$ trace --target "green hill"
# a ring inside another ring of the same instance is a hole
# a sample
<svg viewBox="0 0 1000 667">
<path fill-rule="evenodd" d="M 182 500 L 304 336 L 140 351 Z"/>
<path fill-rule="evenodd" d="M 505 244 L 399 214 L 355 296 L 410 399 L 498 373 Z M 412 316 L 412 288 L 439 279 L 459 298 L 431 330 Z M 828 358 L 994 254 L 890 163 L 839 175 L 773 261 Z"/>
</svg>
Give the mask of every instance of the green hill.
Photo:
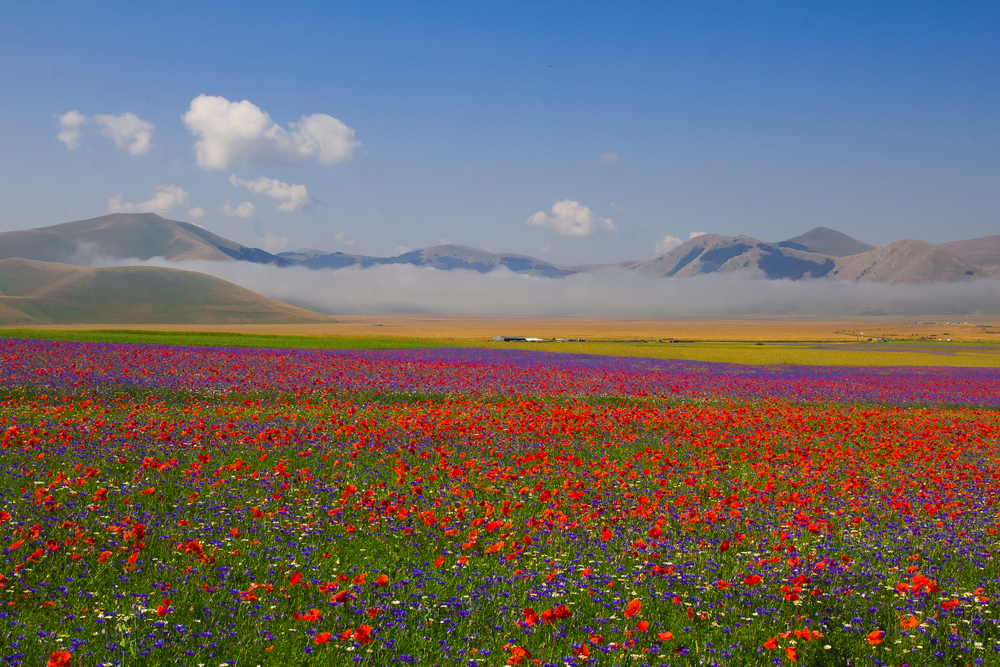
<svg viewBox="0 0 1000 667">
<path fill-rule="evenodd" d="M 224 261 L 235 259 L 287 265 L 286 261 L 256 248 L 248 248 L 210 232 L 194 224 L 166 219 L 153 213 L 117 213 L 86 220 L 65 223 L 40 228 L 0 233 L 0 259 L 19 257 L 40 261 L 73 264 L 86 264 L 91 256 L 145 259 L 160 257 L 176 261 L 194 259 Z"/>
<path fill-rule="evenodd" d="M 124 267 L 90 268 L 15 258 L 0 260 L 0 325 L 95 323 L 108 324 L 239 324 L 330 322 L 331 318 L 265 297 L 218 278 L 195 272 L 153 267 Z"/>
</svg>

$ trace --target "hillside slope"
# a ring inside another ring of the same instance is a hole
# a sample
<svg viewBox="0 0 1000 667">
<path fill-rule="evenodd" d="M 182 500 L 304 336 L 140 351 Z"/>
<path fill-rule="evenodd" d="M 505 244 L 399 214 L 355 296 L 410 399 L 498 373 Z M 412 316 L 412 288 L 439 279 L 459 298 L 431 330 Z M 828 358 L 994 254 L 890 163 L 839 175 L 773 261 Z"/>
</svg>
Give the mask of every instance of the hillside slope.
<svg viewBox="0 0 1000 667">
<path fill-rule="evenodd" d="M 0 260 L 0 325 L 93 323 L 122 324 L 156 323 L 163 324 L 305 323 L 332 321 L 328 317 L 270 299 L 223 280 L 195 272 L 153 267 L 126 267 L 90 268 L 15 258 Z"/>
<path fill-rule="evenodd" d="M 874 250 L 876 247 L 835 230 L 821 226 L 812 229 L 800 235 L 778 243 L 780 247 L 822 254 L 831 257 L 844 257 Z"/>
<path fill-rule="evenodd" d="M 917 284 L 935 282 L 952 282 L 987 277 L 987 273 L 982 269 L 958 257 L 942 247 L 922 241 L 910 239 L 901 239 L 864 253 L 837 259 L 835 269 L 828 277 L 837 280 L 850 280 L 862 282 L 903 283 Z"/>
<path fill-rule="evenodd" d="M 1000 235 L 993 235 L 974 239 L 953 241 L 940 244 L 940 246 L 962 259 L 981 268 L 992 275 L 1000 278 Z"/>
<path fill-rule="evenodd" d="M 705 234 L 696 237 L 653 260 L 620 263 L 621 268 L 634 270 L 651 277 L 687 277 L 707 273 L 745 272 L 749 275 L 771 279 L 788 279 L 817 278 L 825 276 L 835 265 L 828 256 L 768 244 L 747 236 L 728 237 L 715 234 Z"/>
<path fill-rule="evenodd" d="M 117 213 L 91 219 L 71 222 L 40 228 L 0 233 L 0 259 L 19 257 L 41 261 L 71 264 L 85 264 L 95 257 L 150 259 L 154 257 L 163 257 L 172 261 L 197 260 L 228 261 L 234 259 L 288 265 L 285 261 L 256 248 L 248 248 L 191 223 L 169 220 L 152 213 Z"/>
</svg>

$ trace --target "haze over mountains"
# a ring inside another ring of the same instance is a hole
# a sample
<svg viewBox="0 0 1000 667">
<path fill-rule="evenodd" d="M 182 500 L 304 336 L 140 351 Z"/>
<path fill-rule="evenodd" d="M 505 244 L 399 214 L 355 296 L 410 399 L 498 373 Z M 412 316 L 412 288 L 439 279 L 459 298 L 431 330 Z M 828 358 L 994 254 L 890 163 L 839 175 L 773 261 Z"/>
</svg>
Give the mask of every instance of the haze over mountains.
<svg viewBox="0 0 1000 667">
<path fill-rule="evenodd" d="M 786 240 L 771 243 L 747 236 L 700 235 L 654 259 L 624 261 L 614 264 L 558 265 L 526 255 L 492 252 L 450 244 L 414 250 L 390 258 L 311 250 L 273 254 L 233 242 L 191 223 L 168 220 L 152 213 L 119 213 L 41 228 L 0 233 L 0 259 L 20 258 L 89 266 L 101 258 L 147 260 L 157 256 L 172 261 L 199 260 L 225 261 L 236 260 L 286 267 L 301 266 L 313 269 L 366 268 L 383 265 L 407 264 L 446 270 L 462 269 L 485 273 L 504 268 L 516 273 L 553 278 L 613 268 L 637 272 L 650 277 L 680 278 L 709 273 L 745 273 L 749 277 L 772 279 L 818 279 L 912 284 L 960 281 L 1000 275 L 1000 235 L 935 245 L 917 240 L 903 238 L 878 248 L 823 226 Z"/>
<path fill-rule="evenodd" d="M 203 322 L 207 323 L 319 321 L 326 317 L 283 302 L 325 312 L 365 312 L 367 302 L 373 312 L 450 312 L 448 308 L 479 312 L 490 306 L 512 313 L 533 298 L 542 312 L 554 312 L 574 303 L 581 312 L 591 305 L 587 295 L 600 292 L 611 310 L 624 308 L 615 291 L 646 295 L 652 313 L 662 313 L 664 298 L 704 315 L 719 289 L 735 295 L 734 285 L 751 277 L 741 301 L 724 307 L 730 312 L 794 312 L 814 306 L 807 297 L 767 297 L 762 290 L 774 281 L 801 283 L 804 296 L 811 285 L 897 285 L 968 284 L 1000 275 L 1000 235 L 937 245 L 907 238 L 877 247 L 822 226 L 781 242 L 768 242 L 747 236 L 699 235 L 655 258 L 596 265 L 558 265 L 525 255 L 493 252 L 449 244 L 415 250 L 389 258 L 310 250 L 273 254 L 233 242 L 193 224 L 169 220 L 152 213 L 118 214 L 35 229 L 0 233 L 0 323 L 107 322 Z M 902 302 L 887 291 L 875 301 L 837 296 L 842 292 L 825 290 L 825 309 L 831 312 L 888 313 L 884 303 L 906 304 L 907 312 L 923 312 L 919 292 L 909 291 Z M 987 279 L 975 292 L 973 313 L 989 303 L 995 281 Z M 520 294 L 526 283 L 503 279 L 503 275 L 534 279 L 566 279 L 531 283 L 529 297 Z M 951 305 L 951 292 L 935 287 L 937 307 Z M 687 299 L 694 286 L 707 291 L 700 301 Z M 424 291 L 442 295 L 440 311 Z M 539 289 L 563 296 L 547 300 L 539 295 Z M 637 300 L 628 312 L 646 312 Z M 676 287 L 661 289 L 654 284 L 680 278 L 666 282 Z M 726 280 L 705 282 L 711 276 L 727 276 Z M 455 303 L 446 304 L 448 292 L 455 294 Z M 304 278 L 318 269 L 324 277 Z M 756 293 L 765 301 L 753 306 Z M 449 274 L 457 269 L 474 273 Z M 434 286 L 417 289 L 417 283 Z M 501 277 L 484 283 L 487 276 Z"/>
</svg>

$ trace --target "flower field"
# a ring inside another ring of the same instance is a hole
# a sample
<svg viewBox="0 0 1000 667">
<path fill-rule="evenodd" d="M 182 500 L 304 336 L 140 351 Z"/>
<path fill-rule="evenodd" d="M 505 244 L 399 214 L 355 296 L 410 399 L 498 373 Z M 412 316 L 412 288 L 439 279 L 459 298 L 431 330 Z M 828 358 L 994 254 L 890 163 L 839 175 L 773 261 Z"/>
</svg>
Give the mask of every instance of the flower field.
<svg viewBox="0 0 1000 667">
<path fill-rule="evenodd" d="M 585 665 L 986 665 L 1000 662 L 1000 630 L 996 616 L 1000 459 L 1000 371 L 983 369 L 766 367 L 477 349 L 310 351 L 144 346 L 0 339 L 0 549 L 0 657 L 10 665 Z"/>
</svg>

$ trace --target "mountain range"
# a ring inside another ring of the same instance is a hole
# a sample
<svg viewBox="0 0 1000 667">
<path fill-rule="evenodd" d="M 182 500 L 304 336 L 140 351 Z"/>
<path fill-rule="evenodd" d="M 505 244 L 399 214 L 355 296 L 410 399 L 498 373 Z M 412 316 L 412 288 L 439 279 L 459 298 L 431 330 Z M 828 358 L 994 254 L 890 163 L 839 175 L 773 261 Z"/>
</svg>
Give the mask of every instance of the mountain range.
<svg viewBox="0 0 1000 667">
<path fill-rule="evenodd" d="M 485 273 L 504 267 L 517 273 L 553 278 L 612 268 L 635 271 L 656 278 L 686 277 L 707 273 L 744 272 L 750 276 L 769 279 L 822 279 L 860 282 L 917 283 L 962 281 L 991 276 L 1000 276 L 1000 236 L 936 245 L 914 239 L 900 239 L 878 248 L 831 229 L 818 227 L 801 235 L 772 244 L 746 236 L 729 237 L 716 234 L 701 234 L 654 259 L 625 261 L 614 264 L 558 265 L 525 255 L 489 252 L 458 245 L 441 245 L 412 251 L 393 257 L 378 257 L 308 250 L 278 253 L 275 258 L 314 269 L 356 266 L 363 268 L 384 264 L 409 264 L 446 270 L 463 269 Z"/>
<path fill-rule="evenodd" d="M 492 252 L 451 244 L 418 249 L 387 258 L 307 249 L 274 254 L 233 242 L 194 224 L 166 219 L 153 213 L 120 213 L 40 228 L 0 233 L 0 323 L 105 322 L 152 322 L 205 323 L 330 321 L 324 316 L 270 299 L 217 278 L 195 272 L 149 267 L 88 268 L 92 264 L 106 264 L 117 259 L 238 261 L 314 269 L 364 268 L 392 264 L 406 264 L 448 271 L 460 269 L 486 273 L 501 269 L 550 279 L 610 269 L 659 278 L 682 278 L 711 273 L 734 273 L 762 279 L 811 280 L 916 284 L 967 281 L 1000 275 L 1000 235 L 936 244 L 904 238 L 878 247 L 822 226 L 783 241 L 769 242 L 746 236 L 699 235 L 657 257 L 609 264 L 559 265 L 526 255 Z"/>
</svg>

